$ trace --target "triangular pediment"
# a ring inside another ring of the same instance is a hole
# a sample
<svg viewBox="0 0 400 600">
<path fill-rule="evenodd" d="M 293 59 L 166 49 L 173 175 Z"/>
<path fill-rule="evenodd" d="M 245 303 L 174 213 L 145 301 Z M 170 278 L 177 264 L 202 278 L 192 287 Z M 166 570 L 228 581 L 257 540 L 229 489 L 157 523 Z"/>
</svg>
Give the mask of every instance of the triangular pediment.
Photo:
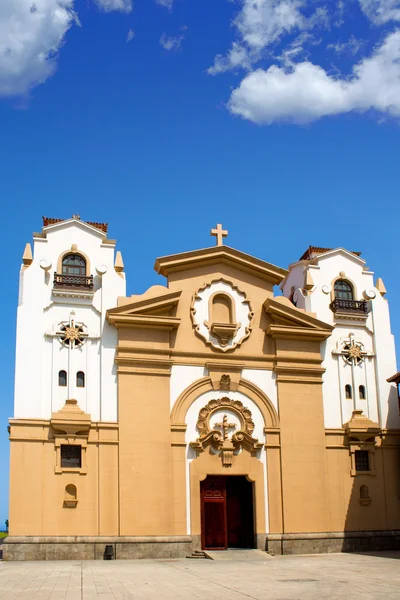
<svg viewBox="0 0 400 600">
<path fill-rule="evenodd" d="M 112 309 L 107 312 L 107 317 L 109 322 L 117 326 L 126 326 L 150 328 L 157 328 L 170 330 L 178 327 L 181 320 L 171 315 L 171 312 L 178 304 L 182 291 L 176 291 L 172 292 L 161 286 L 155 286 L 142 295 L 131 298 L 124 298 L 121 305 Z"/>
<path fill-rule="evenodd" d="M 228 246 L 217 246 L 158 258 L 154 267 L 158 273 L 167 277 L 174 273 L 181 271 L 191 271 L 205 266 L 225 264 L 243 272 L 250 273 L 258 278 L 276 285 L 281 283 L 288 273 L 286 269 L 281 268 L 271 264 Z"/>
<path fill-rule="evenodd" d="M 325 339 L 330 336 L 334 327 L 324 322 L 317 319 L 313 314 L 297 308 L 286 297 L 280 296 L 274 298 L 270 298 L 265 301 L 263 306 L 266 313 L 270 316 L 272 322 L 268 327 L 267 332 L 273 336 L 298 337 L 310 336 L 314 338 Z"/>
</svg>

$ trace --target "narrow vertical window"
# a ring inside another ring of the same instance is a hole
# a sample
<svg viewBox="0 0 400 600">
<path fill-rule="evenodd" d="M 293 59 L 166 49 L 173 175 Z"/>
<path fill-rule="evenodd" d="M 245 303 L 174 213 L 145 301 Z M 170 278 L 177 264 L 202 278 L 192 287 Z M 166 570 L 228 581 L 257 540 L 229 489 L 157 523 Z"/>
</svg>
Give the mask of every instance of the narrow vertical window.
<svg viewBox="0 0 400 600">
<path fill-rule="evenodd" d="M 352 389 L 351 385 L 347 384 L 345 387 L 345 395 L 346 399 L 352 399 Z"/>
<path fill-rule="evenodd" d="M 365 386 L 361 385 L 359 387 L 359 399 L 365 400 L 366 398 L 366 393 Z"/>
<path fill-rule="evenodd" d="M 58 376 L 58 384 L 63 387 L 67 386 L 67 372 L 64 370 L 60 370 Z"/>
<path fill-rule="evenodd" d="M 369 452 L 364 450 L 356 450 L 355 453 L 355 464 L 356 472 L 367 472 L 370 470 L 369 463 Z"/>
<path fill-rule="evenodd" d="M 85 387 L 85 376 L 84 372 L 80 371 L 78 371 L 77 374 L 76 386 L 81 388 Z"/>
</svg>

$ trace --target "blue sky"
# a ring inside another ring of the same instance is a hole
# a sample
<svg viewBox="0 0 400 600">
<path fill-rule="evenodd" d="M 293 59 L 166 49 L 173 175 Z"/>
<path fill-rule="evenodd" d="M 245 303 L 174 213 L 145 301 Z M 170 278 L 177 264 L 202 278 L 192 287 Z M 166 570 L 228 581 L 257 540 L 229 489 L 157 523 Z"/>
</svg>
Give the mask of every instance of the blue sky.
<svg viewBox="0 0 400 600">
<path fill-rule="evenodd" d="M 393 330 L 400 340 L 398 257 L 398 166 L 400 98 L 400 0 L 303 1 L 299 0 L 163 0 L 137 0 L 132 6 L 129 0 L 2 0 L 0 7 L 0 197 L 2 201 L 2 242 L 5 255 L 1 300 L 3 341 L 0 348 L 3 391 L 0 413 L 3 431 L 0 441 L 0 529 L 7 514 L 8 444 L 6 428 L 12 409 L 15 323 L 19 266 L 24 246 L 41 226 L 41 215 L 66 218 L 79 212 L 84 220 L 108 221 L 110 236 L 117 239 L 124 258 L 128 280 L 128 293 L 140 293 L 159 280 L 153 269 L 155 257 L 214 244 L 208 232 L 219 221 L 229 230 L 228 244 L 283 267 L 296 260 L 309 244 L 362 251 L 371 269 L 385 281 L 391 306 Z"/>
</svg>

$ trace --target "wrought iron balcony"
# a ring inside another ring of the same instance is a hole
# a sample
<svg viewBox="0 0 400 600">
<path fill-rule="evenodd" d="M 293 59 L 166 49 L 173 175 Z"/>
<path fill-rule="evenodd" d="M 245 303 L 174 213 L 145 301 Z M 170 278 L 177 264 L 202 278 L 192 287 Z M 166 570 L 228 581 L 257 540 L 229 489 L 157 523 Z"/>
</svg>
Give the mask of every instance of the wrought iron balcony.
<svg viewBox="0 0 400 600">
<path fill-rule="evenodd" d="M 87 276 L 83 275 L 79 275 L 63 274 L 54 273 L 53 288 L 56 290 L 72 290 L 93 291 L 93 275 Z"/>
<path fill-rule="evenodd" d="M 369 312 L 369 303 L 364 300 L 352 300 L 335 298 L 330 305 L 331 310 L 336 314 L 338 313 L 347 314 L 350 316 L 353 315 L 367 316 Z"/>
</svg>

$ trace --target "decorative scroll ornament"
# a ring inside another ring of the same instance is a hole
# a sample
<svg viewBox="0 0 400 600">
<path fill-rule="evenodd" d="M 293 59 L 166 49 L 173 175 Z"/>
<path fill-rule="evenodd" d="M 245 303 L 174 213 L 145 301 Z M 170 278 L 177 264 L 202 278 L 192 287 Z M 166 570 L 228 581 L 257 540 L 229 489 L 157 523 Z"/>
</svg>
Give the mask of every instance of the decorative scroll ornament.
<svg viewBox="0 0 400 600">
<path fill-rule="evenodd" d="M 209 345 L 218 350 L 225 351 L 232 350 L 241 344 L 250 335 L 252 321 L 254 314 L 245 293 L 230 281 L 222 278 L 203 285 L 194 295 L 191 307 L 191 314 L 193 325 L 197 334 Z M 216 298 L 225 302 L 225 308 L 229 316 L 222 320 L 219 313 L 214 311 Z"/>
<path fill-rule="evenodd" d="M 255 427 L 250 410 L 244 406 L 242 402 L 225 397 L 225 398 L 211 400 L 207 405 L 200 410 L 197 424 L 197 428 L 200 434 L 196 441 L 190 443 L 190 446 L 199 453 L 204 451 L 209 444 L 216 452 L 220 452 L 223 466 L 232 466 L 234 453 L 238 451 L 244 447 L 253 453 L 263 447 L 263 443 L 259 443 L 257 439 L 252 437 Z M 230 430 L 235 430 L 237 426 L 236 423 L 229 423 L 228 415 L 224 414 L 221 423 L 214 423 L 214 429 L 211 429 L 210 420 L 214 413 L 224 409 L 233 412 L 238 419 L 240 424 L 239 430 L 230 433 Z"/>
<path fill-rule="evenodd" d="M 76 322 L 72 319 L 69 321 L 64 321 L 59 324 L 59 331 L 57 331 L 57 335 L 63 345 L 71 348 L 71 349 L 79 347 L 83 345 L 85 339 L 88 335 L 85 331 L 85 325 L 80 322 Z"/>
</svg>

